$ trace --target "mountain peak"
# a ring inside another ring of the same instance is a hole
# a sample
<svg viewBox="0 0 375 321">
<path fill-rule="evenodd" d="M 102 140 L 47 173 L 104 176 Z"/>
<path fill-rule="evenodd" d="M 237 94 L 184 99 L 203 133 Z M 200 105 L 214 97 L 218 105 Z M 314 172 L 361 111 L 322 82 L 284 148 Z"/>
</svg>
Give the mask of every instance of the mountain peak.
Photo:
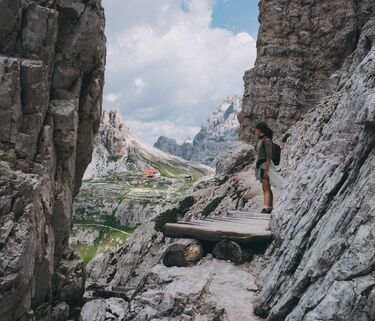
<svg viewBox="0 0 375 321">
<path fill-rule="evenodd" d="M 159 149 L 170 154 L 178 156 L 188 160 L 194 160 L 210 166 L 214 165 L 219 154 L 237 142 L 239 123 L 237 119 L 237 115 L 241 108 L 241 97 L 234 95 L 225 98 L 220 105 L 211 113 L 199 132 L 192 140 L 189 136 L 182 144 L 178 144 L 175 139 L 168 138 L 164 136 L 159 137 L 154 146 Z"/>
<path fill-rule="evenodd" d="M 184 144 L 192 144 L 193 142 L 192 138 L 191 137 L 187 137 L 183 143 Z"/>
<path fill-rule="evenodd" d="M 102 114 L 102 116 L 101 123 L 104 125 L 125 125 L 124 119 L 123 118 L 119 110 L 117 109 L 111 109 L 109 110 L 104 110 Z"/>
</svg>

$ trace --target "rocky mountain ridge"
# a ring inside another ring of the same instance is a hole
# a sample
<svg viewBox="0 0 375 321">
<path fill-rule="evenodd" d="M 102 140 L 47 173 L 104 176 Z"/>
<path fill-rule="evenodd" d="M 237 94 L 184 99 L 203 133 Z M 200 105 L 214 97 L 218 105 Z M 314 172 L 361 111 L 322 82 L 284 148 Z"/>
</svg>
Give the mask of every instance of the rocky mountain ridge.
<svg viewBox="0 0 375 321">
<path fill-rule="evenodd" d="M 83 174 L 91 158 L 94 137 L 99 125 L 104 77 L 105 54 L 104 13 L 100 0 L 78 1 L 40 1 L 2 0 L 0 4 L 0 206 L 0 315 L 1 321 L 28 320 L 65 320 L 77 314 L 75 307 L 81 304 L 85 279 L 85 265 L 69 248 L 68 241 L 71 223 L 72 201 L 80 186 Z"/>
<path fill-rule="evenodd" d="M 237 116 L 241 108 L 241 99 L 237 96 L 234 96 L 225 98 L 220 106 L 211 113 L 208 118 L 192 141 L 188 139 L 180 146 L 175 139 L 168 138 L 163 136 L 159 137 L 158 141 L 153 146 L 166 152 L 183 158 L 189 160 L 200 162 L 209 166 L 215 166 L 218 159 L 221 153 L 235 145 L 238 139 L 239 121 L 238 123 Z"/>
<path fill-rule="evenodd" d="M 93 159 L 85 172 L 83 186 L 75 201 L 75 219 L 80 222 L 104 223 L 110 217 L 123 227 L 134 228 L 139 224 L 153 218 L 160 205 L 166 203 L 179 196 L 180 192 L 190 187 L 200 178 L 214 173 L 212 169 L 199 163 L 193 163 L 165 153 L 144 144 L 130 133 L 119 111 L 115 110 L 103 111 L 99 132 L 95 140 L 95 147 L 93 153 Z M 162 176 L 157 179 L 148 179 L 143 176 L 146 169 L 157 169 Z"/>
<path fill-rule="evenodd" d="M 92 162 L 89 165 L 84 175 L 85 180 L 99 179 L 117 173 L 142 174 L 145 169 L 159 169 L 166 176 L 170 176 L 174 173 L 168 173 L 167 167 L 163 172 L 163 167 L 168 166 L 176 166 L 175 170 L 179 168 L 178 176 L 184 173 L 189 176 L 189 171 L 200 170 L 210 172 L 210 168 L 198 163 L 189 162 L 146 145 L 140 140 L 132 135 L 127 127 L 121 114 L 116 108 L 109 111 L 104 110 L 102 116 L 98 135 L 96 136 Z"/>
<path fill-rule="evenodd" d="M 193 150 L 193 141 L 188 137 L 182 144 L 178 144 L 175 138 L 169 138 L 165 136 L 160 136 L 153 146 L 154 147 L 163 151 L 169 154 L 180 157 L 186 160 L 190 160 L 192 158 Z"/>
</svg>

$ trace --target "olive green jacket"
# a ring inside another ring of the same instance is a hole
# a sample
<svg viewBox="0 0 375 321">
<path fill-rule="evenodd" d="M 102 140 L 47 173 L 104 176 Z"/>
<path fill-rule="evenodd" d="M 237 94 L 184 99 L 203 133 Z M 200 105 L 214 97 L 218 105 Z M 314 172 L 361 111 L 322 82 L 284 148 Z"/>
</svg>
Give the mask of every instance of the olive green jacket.
<svg viewBox="0 0 375 321">
<path fill-rule="evenodd" d="M 264 161 L 268 160 L 272 161 L 273 145 L 272 141 L 269 137 L 265 137 L 263 138 L 258 140 L 256 148 L 257 156 L 256 161 L 257 167 L 259 163 L 263 163 L 260 161 Z"/>
</svg>

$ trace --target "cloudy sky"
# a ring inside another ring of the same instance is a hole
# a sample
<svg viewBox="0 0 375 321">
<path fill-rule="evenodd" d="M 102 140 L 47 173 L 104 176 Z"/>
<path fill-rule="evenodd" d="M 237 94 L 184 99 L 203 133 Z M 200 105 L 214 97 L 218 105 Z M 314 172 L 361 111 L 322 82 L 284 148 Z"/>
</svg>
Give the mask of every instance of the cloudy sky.
<svg viewBox="0 0 375 321">
<path fill-rule="evenodd" d="M 258 0 L 103 0 L 107 20 L 106 27 L 108 49 L 104 109 L 116 108 L 120 109 L 131 132 L 151 146 L 160 134 L 182 141 L 188 136 L 193 137 L 198 131 L 201 124 L 226 96 L 236 94 L 243 95 L 243 72 L 253 66 L 256 54 L 256 47 Z"/>
</svg>

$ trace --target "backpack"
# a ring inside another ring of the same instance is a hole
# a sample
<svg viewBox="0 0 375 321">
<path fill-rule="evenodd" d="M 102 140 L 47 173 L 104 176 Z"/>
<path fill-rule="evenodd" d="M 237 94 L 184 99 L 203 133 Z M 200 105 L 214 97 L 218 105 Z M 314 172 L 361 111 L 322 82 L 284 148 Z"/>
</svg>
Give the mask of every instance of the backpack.
<svg viewBox="0 0 375 321">
<path fill-rule="evenodd" d="M 274 143 L 272 143 L 273 145 L 272 159 L 274 163 L 276 166 L 280 164 L 281 156 L 281 147 L 278 145 Z"/>
</svg>

